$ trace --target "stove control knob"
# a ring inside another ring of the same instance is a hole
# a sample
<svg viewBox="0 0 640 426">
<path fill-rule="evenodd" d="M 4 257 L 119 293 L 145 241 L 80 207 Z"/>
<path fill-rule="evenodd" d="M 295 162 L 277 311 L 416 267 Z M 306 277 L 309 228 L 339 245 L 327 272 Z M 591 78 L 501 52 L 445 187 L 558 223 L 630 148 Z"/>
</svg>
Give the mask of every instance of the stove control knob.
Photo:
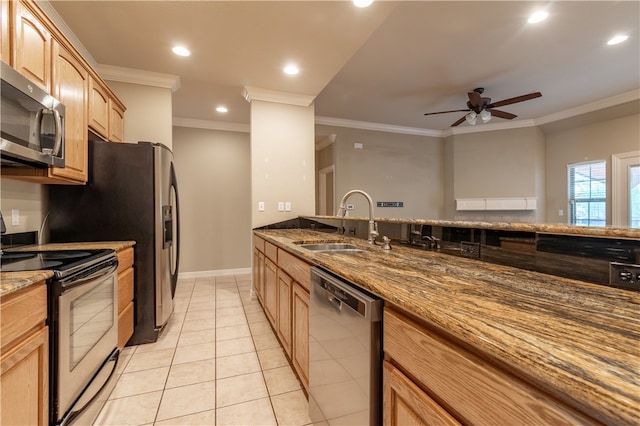
<svg viewBox="0 0 640 426">
<path fill-rule="evenodd" d="M 632 281 L 633 279 L 633 273 L 628 270 L 624 269 L 626 270 L 621 270 L 619 273 L 619 277 L 621 281 Z"/>
</svg>

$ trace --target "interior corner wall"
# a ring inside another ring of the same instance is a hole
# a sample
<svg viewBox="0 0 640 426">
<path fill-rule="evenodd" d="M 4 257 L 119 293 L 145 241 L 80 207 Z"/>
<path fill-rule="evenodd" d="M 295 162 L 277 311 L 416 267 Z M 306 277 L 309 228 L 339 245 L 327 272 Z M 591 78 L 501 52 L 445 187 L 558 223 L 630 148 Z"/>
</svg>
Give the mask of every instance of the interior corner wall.
<svg viewBox="0 0 640 426">
<path fill-rule="evenodd" d="M 251 198 L 250 139 L 248 133 L 178 127 L 173 127 L 173 148 L 177 179 L 180 208 L 181 245 L 180 272 L 199 272 L 245 268 L 251 266 Z"/>
<path fill-rule="evenodd" d="M 130 83 L 107 81 L 109 86 L 126 107 L 124 119 L 124 126 L 125 142 L 147 141 L 161 143 L 172 149 L 172 94 L 171 89 Z"/>
<path fill-rule="evenodd" d="M 3 177 L 0 181 L 0 206 L 8 234 L 12 234 L 22 232 L 39 231 L 43 219 L 46 215 L 48 193 L 47 186 L 38 183 L 24 182 Z M 12 225 L 12 209 L 17 209 L 19 212 L 19 225 Z"/>
<path fill-rule="evenodd" d="M 636 151 L 640 150 L 640 115 L 636 114 L 616 119 L 600 122 L 546 134 L 546 223 L 568 223 L 568 196 L 567 165 L 588 161 L 606 160 L 607 196 L 607 224 L 611 224 L 611 177 L 611 158 L 612 154 Z M 559 216 L 559 210 L 563 210 L 563 216 Z"/>
<path fill-rule="evenodd" d="M 537 127 L 522 128 L 454 135 L 453 151 L 454 183 L 454 198 L 482 198 L 537 197 L 538 209 L 531 211 L 482 211 L 464 212 L 456 211 L 455 219 L 464 220 L 479 220 L 521 222 L 541 222 L 545 211 L 543 207 L 545 196 L 544 192 L 545 156 L 545 140 L 543 132 Z"/>
<path fill-rule="evenodd" d="M 405 205 L 401 208 L 393 207 L 375 208 L 375 217 L 398 218 L 440 218 L 442 214 L 443 196 L 443 143 L 441 138 L 330 126 L 317 125 L 318 133 L 336 134 L 335 150 L 336 164 L 335 172 L 337 205 L 344 194 L 353 189 L 360 189 L 372 196 L 374 203 L 381 201 L 401 201 Z M 351 216 L 368 217 L 368 205 L 363 197 L 355 194 L 348 202 L 356 207 L 349 213 Z M 362 144 L 362 148 L 355 148 L 355 143 Z"/>
<path fill-rule="evenodd" d="M 450 219 L 455 217 L 456 213 L 456 205 L 454 193 L 454 139 L 453 134 L 443 139 L 443 208 L 442 219 Z"/>
<path fill-rule="evenodd" d="M 252 227 L 254 228 L 302 216 L 315 214 L 315 170 L 314 129 L 314 104 L 307 107 L 264 101 L 252 100 L 251 105 L 251 197 Z M 278 202 L 291 202 L 291 211 L 278 211 Z M 264 202 L 264 211 L 258 211 L 258 202 Z"/>
</svg>

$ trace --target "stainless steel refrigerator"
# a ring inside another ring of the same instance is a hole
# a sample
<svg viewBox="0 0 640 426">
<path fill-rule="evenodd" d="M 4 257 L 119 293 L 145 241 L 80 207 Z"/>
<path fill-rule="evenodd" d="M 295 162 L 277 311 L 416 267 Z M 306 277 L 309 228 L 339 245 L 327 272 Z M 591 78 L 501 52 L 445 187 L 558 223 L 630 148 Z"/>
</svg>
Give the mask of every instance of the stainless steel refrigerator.
<svg viewBox="0 0 640 426">
<path fill-rule="evenodd" d="M 127 344 L 132 345 L 155 342 L 172 313 L 179 263 L 179 215 L 177 183 L 171 150 L 162 144 L 139 142 L 135 144 L 97 141 L 90 141 L 89 146 L 89 177 L 85 186 L 53 185 L 49 187 L 49 229 L 51 242 L 104 241 L 134 240 L 134 332 Z"/>
</svg>

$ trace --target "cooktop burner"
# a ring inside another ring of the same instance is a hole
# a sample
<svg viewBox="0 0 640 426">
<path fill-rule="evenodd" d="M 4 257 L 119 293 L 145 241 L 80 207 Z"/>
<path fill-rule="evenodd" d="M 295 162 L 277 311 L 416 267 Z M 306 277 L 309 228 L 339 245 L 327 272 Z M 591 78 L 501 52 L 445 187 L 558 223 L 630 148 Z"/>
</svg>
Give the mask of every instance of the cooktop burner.
<svg viewBox="0 0 640 426">
<path fill-rule="evenodd" d="M 45 270 L 53 270 L 56 276 L 64 275 L 81 267 L 84 268 L 88 264 L 93 264 L 115 256 L 115 251 L 107 249 L 101 249 L 97 250 L 64 250 L 42 251 L 26 251 L 4 252 L 0 255 L 0 270 L 3 272 L 15 272 Z"/>
</svg>

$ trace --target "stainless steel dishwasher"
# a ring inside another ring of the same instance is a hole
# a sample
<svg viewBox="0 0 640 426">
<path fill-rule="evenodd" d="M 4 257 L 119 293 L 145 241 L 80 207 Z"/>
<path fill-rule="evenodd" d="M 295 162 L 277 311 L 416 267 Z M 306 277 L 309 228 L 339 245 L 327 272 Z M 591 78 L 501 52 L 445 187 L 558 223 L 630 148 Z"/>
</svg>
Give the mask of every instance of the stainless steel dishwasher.
<svg viewBox="0 0 640 426">
<path fill-rule="evenodd" d="M 381 367 L 382 352 L 381 337 L 382 315 L 382 300 L 349 282 L 320 268 L 314 267 L 311 270 L 311 284 L 309 326 L 309 415 L 314 423 L 325 421 L 330 424 L 353 425 L 380 425 L 382 420 Z"/>
</svg>

